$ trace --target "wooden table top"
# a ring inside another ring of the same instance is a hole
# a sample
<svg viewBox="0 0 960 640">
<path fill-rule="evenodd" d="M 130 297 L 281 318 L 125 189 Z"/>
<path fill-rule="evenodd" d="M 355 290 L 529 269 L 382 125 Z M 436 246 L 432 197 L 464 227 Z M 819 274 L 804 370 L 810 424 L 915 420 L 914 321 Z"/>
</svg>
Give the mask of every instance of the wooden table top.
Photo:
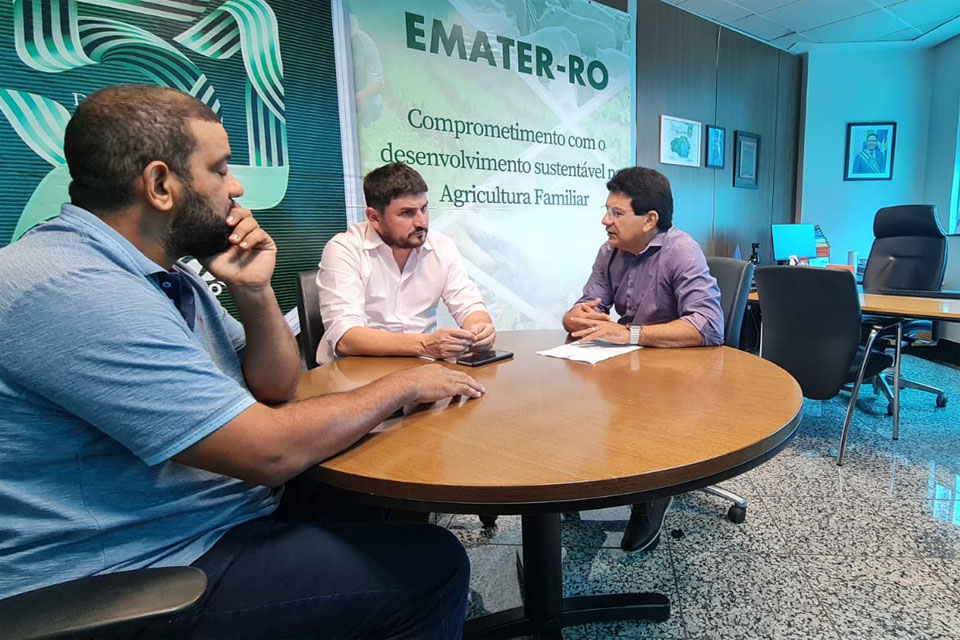
<svg viewBox="0 0 960 640">
<path fill-rule="evenodd" d="M 919 319 L 944 320 L 960 320 L 960 299 L 933 298 L 879 294 L 860 294 L 860 301 L 862 312 L 871 314 Z M 758 303 L 759 297 L 756 291 L 751 291 L 747 300 Z"/>
<path fill-rule="evenodd" d="M 616 497 L 695 481 L 765 457 L 788 440 L 798 424 L 802 408 L 801 390 L 793 378 L 774 364 L 731 348 L 643 349 L 593 365 L 536 355 L 535 351 L 563 344 L 567 335 L 562 331 L 521 331 L 499 333 L 496 348 L 514 351 L 515 358 L 475 369 L 461 367 L 487 387 L 486 396 L 416 412 L 399 419 L 397 428 L 372 435 L 310 472 L 324 482 L 353 491 L 395 499 L 466 505 L 487 504 L 513 505 Z M 310 371 L 302 375 L 298 398 L 349 390 L 395 370 L 426 364 L 426 359 L 350 356 Z"/>
</svg>

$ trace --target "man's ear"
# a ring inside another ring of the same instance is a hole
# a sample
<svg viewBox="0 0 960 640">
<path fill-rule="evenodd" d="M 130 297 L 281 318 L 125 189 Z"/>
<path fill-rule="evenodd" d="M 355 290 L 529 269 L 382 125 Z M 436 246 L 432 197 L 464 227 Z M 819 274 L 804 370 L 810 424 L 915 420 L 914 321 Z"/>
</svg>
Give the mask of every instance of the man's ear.
<svg viewBox="0 0 960 640">
<path fill-rule="evenodd" d="M 643 230 L 648 231 L 656 227 L 659 220 L 659 213 L 655 210 L 649 210 L 647 213 L 647 218 L 646 223 Z"/>
<path fill-rule="evenodd" d="M 376 209 L 372 207 L 366 207 L 365 213 L 367 220 L 372 223 L 375 229 L 379 230 L 379 226 L 381 221 L 381 216 L 380 212 Z"/>
<path fill-rule="evenodd" d="M 141 182 L 144 198 L 151 207 L 160 211 L 169 212 L 174 208 L 174 199 L 180 195 L 180 184 L 178 178 L 163 161 L 153 161 L 146 166 L 141 175 Z"/>
</svg>

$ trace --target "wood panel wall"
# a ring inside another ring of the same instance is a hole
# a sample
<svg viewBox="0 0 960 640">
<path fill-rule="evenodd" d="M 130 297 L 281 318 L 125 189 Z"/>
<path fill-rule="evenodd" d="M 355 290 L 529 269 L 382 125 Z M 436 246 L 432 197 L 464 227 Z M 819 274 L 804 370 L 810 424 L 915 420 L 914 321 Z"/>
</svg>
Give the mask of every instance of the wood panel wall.
<svg viewBox="0 0 960 640">
<path fill-rule="evenodd" d="M 675 203 L 674 224 L 698 240 L 708 255 L 731 255 L 738 243 L 745 259 L 753 242 L 759 242 L 761 263 L 772 264 L 770 224 L 793 221 L 796 184 L 801 72 L 800 58 L 737 33 L 657 0 L 639 0 L 637 35 L 637 164 L 658 169 L 671 180 Z M 702 156 L 699 168 L 659 164 L 659 117 L 661 113 L 726 128 L 726 163 L 723 169 L 705 168 Z M 760 134 L 759 189 L 733 188 L 734 130 Z"/>
</svg>

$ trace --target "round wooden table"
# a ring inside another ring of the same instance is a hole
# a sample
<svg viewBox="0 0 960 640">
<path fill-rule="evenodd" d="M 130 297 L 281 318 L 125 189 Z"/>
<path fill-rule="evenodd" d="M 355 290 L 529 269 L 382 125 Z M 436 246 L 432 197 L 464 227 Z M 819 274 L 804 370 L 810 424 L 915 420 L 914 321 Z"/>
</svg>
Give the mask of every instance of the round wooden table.
<svg viewBox="0 0 960 640">
<path fill-rule="evenodd" d="M 465 636 L 504 637 L 530 633 L 545 637 L 561 637 L 561 626 L 613 619 L 669 617 L 669 601 L 661 594 L 624 594 L 563 598 L 561 578 L 560 512 L 633 503 L 703 487 L 746 471 L 768 459 L 789 443 L 802 415 L 802 394 L 795 380 L 776 365 L 731 348 L 642 349 L 593 365 L 541 356 L 534 352 L 562 344 L 567 338 L 563 331 L 518 331 L 498 334 L 496 348 L 514 351 L 515 358 L 475 369 L 448 364 L 474 375 L 488 390 L 477 400 L 457 399 L 434 407 L 419 408 L 389 422 L 388 430 L 371 434 L 346 451 L 316 467 L 310 474 L 326 483 L 357 494 L 372 503 L 402 508 L 460 513 L 523 514 L 524 606 L 468 621 Z M 353 389 L 395 370 L 427 364 L 423 359 L 350 356 L 305 373 L 300 380 L 299 398 Z"/>
</svg>

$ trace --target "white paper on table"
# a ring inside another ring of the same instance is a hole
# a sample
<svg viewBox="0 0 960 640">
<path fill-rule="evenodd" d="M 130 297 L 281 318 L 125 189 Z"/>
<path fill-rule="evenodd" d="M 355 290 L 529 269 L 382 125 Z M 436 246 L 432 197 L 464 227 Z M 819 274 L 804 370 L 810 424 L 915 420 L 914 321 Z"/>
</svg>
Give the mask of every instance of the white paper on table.
<svg viewBox="0 0 960 640">
<path fill-rule="evenodd" d="M 553 348 L 536 352 L 540 355 L 590 363 L 594 364 L 624 354 L 637 350 L 642 347 L 635 345 L 617 345 L 600 341 L 586 343 L 580 342 L 575 342 L 558 346 Z"/>
</svg>

